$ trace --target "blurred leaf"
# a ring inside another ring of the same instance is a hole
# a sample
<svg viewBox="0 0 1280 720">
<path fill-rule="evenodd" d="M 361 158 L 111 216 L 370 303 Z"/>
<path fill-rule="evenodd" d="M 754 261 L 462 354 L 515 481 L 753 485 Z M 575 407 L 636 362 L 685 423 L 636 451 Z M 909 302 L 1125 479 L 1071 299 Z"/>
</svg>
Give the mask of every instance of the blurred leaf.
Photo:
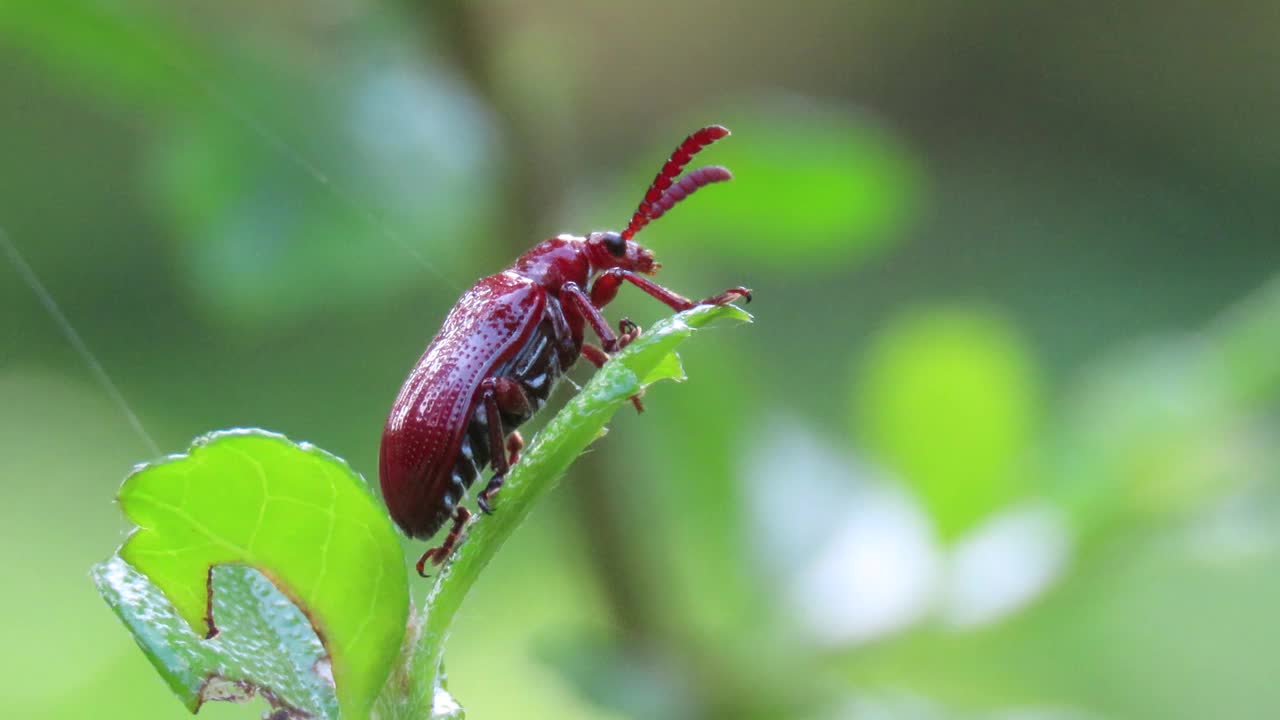
<svg viewBox="0 0 1280 720">
<path fill-rule="evenodd" d="M 248 701 L 258 690 L 275 707 L 292 709 L 313 718 L 338 719 L 338 705 L 326 651 L 304 614 L 261 573 L 245 566 L 221 566 L 210 570 L 212 612 L 220 632 L 209 640 L 195 633 L 159 588 L 117 555 L 94 568 L 94 578 L 101 594 L 128 628 L 158 672 L 193 713 L 205 702 L 219 700 Z"/>
<path fill-rule="evenodd" d="M 0 34 L 59 71 L 61 75 L 74 81 L 80 89 L 134 109 L 140 103 L 171 107 L 191 99 L 198 91 L 190 82 L 185 82 L 175 66 L 163 61 L 163 57 L 181 58 L 192 68 L 203 63 L 197 44 L 175 24 L 157 14 L 145 4 L 132 3 L 123 14 L 118 3 L 107 3 L 94 0 L 8 0 L 0 13 Z"/>
<path fill-rule="evenodd" d="M 1053 477 L 1052 497 L 1069 511 L 1079 529 L 1091 531 L 1123 527 L 1126 516 L 1156 516 L 1194 511 L 1210 499 L 1252 481 L 1270 481 L 1266 475 L 1269 427 L 1268 414 L 1278 406 L 1275 394 L 1280 385 L 1276 354 L 1280 349 L 1280 282 L 1273 280 L 1211 322 L 1206 332 L 1191 335 L 1159 337 L 1121 345 L 1087 367 L 1069 396 L 1067 410 L 1054 439 L 1048 466 Z"/>
<path fill-rule="evenodd" d="M 411 639 L 413 650 L 408 677 L 396 679 L 406 684 L 407 705 L 383 696 L 378 706 L 387 718 L 420 718 L 433 711 L 425 703 L 439 691 L 444 645 L 458 608 L 495 553 L 527 516 L 538 499 L 551 490 L 574 460 L 602 434 L 605 424 L 630 397 L 642 391 L 648 382 L 685 379 L 678 363 L 669 359 L 674 350 L 697 330 L 716 320 L 750 321 L 752 316 L 736 306 L 708 306 L 702 305 L 657 322 L 603 366 L 533 440 L 511 472 L 497 501 L 497 513 L 474 520 L 444 569 L 438 573 L 429 595 L 425 623 L 414 628 L 421 635 Z"/>
<path fill-rule="evenodd" d="M 1221 381 L 1235 400 L 1249 406 L 1264 404 L 1274 405 L 1280 392 L 1280 317 L 1280 277 L 1276 277 L 1224 314 L 1210 327 L 1210 337 L 1222 355 Z"/>
<path fill-rule="evenodd" d="M 1039 406 L 1039 388 L 1032 361 L 1015 330 L 999 317 L 983 311 L 944 308 L 914 313 L 897 320 L 875 340 L 855 377 L 855 430 L 869 452 L 908 483 L 927 507 L 943 539 L 952 540 L 1025 489 L 1022 461 L 1034 437 Z"/>
<path fill-rule="evenodd" d="M 1092 365 L 1070 397 L 1063 428 L 1055 436 L 1056 445 L 1051 466 L 1059 476 L 1051 491 L 1052 497 L 1068 509 L 1078 529 L 1088 531 L 1116 522 L 1117 513 L 1158 514 L 1196 506 L 1221 479 L 1204 464 L 1224 436 L 1224 398 L 1209 381 L 1206 347 L 1191 338 L 1135 343 L 1118 349 Z"/>
<path fill-rule="evenodd" d="M 342 304 L 372 304 L 417 285 L 442 286 L 445 297 L 461 289 L 453 272 L 490 228 L 493 139 L 485 106 L 441 64 L 424 61 L 413 29 L 390 6 L 347 18 L 340 34 L 328 29 L 332 20 L 281 24 L 271 8 L 238 7 L 251 15 L 217 33 L 196 24 L 223 21 L 205 8 L 152 7 L 146 3 L 105 4 L 75 0 L 45 3 L 22 1 L 0 13 L 0 30 L 42 61 L 130 112 L 143 102 L 155 106 L 146 118 L 155 133 L 146 176 L 157 212 L 173 224 L 177 259 L 203 308 L 227 323 L 278 323 L 281 316 Z M 305 46 L 308 60 L 300 64 L 296 53 Z"/>
<path fill-rule="evenodd" d="M 758 625 L 767 616 L 773 599 L 758 587 L 760 564 L 752 545 L 742 542 L 755 531 L 743 516 L 747 503 L 740 454 L 744 447 L 744 433 L 761 420 L 750 389 L 756 387 L 750 355 L 731 340 L 691 348 L 699 367 L 715 368 L 714 373 L 700 376 L 678 392 L 664 392 L 654 397 L 644 416 L 628 420 L 630 441 L 612 451 L 623 455 L 612 462 L 611 478 L 592 478 L 599 483 L 607 481 L 619 507 L 626 508 L 619 518 L 630 546 L 636 549 L 627 560 L 646 576 L 654 597 L 642 600 L 692 641 L 722 645 L 725 634 Z"/>
<path fill-rule="evenodd" d="M 179 257 L 201 302 L 216 315 L 231 321 L 278 322 L 281 313 L 300 313 L 331 305 L 373 304 L 414 284 L 434 286 L 451 296 L 459 283 L 454 271 L 488 229 L 493 194 L 487 191 L 491 174 L 489 121 L 479 101 L 439 66 L 425 65 L 407 49 L 406 35 L 377 26 L 387 47 L 353 46 L 325 58 L 326 83 L 266 63 L 245 72 L 233 95 L 221 88 L 214 112 L 189 116 L 153 154 L 150 177 L 164 212 L 180 231 Z"/>
<path fill-rule="evenodd" d="M 735 133 L 701 154 L 691 165 L 714 164 L 727 166 L 735 176 L 730 185 L 704 188 L 693 201 L 698 212 L 674 210 L 641 235 L 658 248 L 681 247 L 696 253 L 791 270 L 828 269 L 855 262 L 899 239 L 918 212 L 923 174 L 911 154 L 890 132 L 849 111 L 795 100 L 711 109 L 692 122 L 720 121 Z M 638 168 L 626 174 L 626 187 L 609 201 L 611 225 L 619 223 L 618 208 L 628 208 L 640 199 L 644 185 L 679 141 L 678 131 L 640 155 Z"/>
<path fill-rule="evenodd" d="M 380 689 L 404 637 L 408 595 L 403 561 L 397 536 L 384 512 L 360 479 L 343 461 L 309 445 L 295 445 L 283 437 L 258 430 L 216 432 L 197 441 L 188 454 L 140 467 L 122 486 L 119 499 L 125 512 L 140 527 L 128 539 L 118 554 L 164 592 L 178 613 L 199 636 L 211 636 L 220 621 L 215 604 L 210 614 L 210 572 L 219 565 L 246 564 L 263 572 L 307 614 L 330 656 L 340 705 L 345 717 L 363 716 Z M 156 665 L 169 667 L 170 659 L 153 655 Z M 254 683 L 270 683 L 269 676 L 251 678 Z M 165 673 L 171 678 L 180 672 L 180 666 Z M 175 688 L 189 686 L 170 679 Z M 145 615 L 144 607 L 132 612 Z"/>
</svg>

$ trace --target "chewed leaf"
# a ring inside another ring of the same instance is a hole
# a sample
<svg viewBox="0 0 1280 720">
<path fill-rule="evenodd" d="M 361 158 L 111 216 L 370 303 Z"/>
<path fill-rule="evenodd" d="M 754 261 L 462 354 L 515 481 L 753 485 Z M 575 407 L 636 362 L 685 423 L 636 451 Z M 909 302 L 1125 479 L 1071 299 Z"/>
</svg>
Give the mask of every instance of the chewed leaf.
<svg viewBox="0 0 1280 720">
<path fill-rule="evenodd" d="M 219 635 L 208 640 L 197 634 L 156 586 L 118 556 L 94 567 L 93 576 L 100 592 L 127 627 L 168 685 L 193 713 L 207 700 L 247 700 L 259 692 L 273 707 L 289 711 L 293 717 L 338 718 L 337 699 L 327 653 L 304 614 L 259 572 L 245 566 L 220 566 L 213 571 L 213 613 L 219 625 Z"/>
<path fill-rule="evenodd" d="M 219 615 L 220 565 L 246 565 L 260 571 L 306 615 L 329 657 L 342 717 L 365 717 L 395 658 L 405 631 L 408 607 L 407 582 L 398 538 L 388 519 L 362 481 L 342 460 L 309 445 L 293 443 L 283 436 L 256 430 L 215 432 L 196 441 L 189 453 L 139 468 L 124 482 L 119 498 L 126 515 L 139 526 L 118 554 L 155 584 L 198 636 L 217 638 L 226 620 Z"/>
</svg>

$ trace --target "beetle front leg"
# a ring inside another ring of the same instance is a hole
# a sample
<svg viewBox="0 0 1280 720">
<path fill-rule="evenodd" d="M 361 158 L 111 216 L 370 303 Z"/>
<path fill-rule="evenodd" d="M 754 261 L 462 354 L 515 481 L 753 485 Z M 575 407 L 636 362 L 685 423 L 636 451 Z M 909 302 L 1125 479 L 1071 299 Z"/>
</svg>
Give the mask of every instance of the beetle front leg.
<svg viewBox="0 0 1280 720">
<path fill-rule="evenodd" d="M 611 301 L 616 295 L 619 287 L 623 281 L 629 282 L 677 312 L 688 310 L 698 305 L 724 305 L 743 297 L 748 303 L 752 298 L 752 292 L 747 288 L 739 286 L 696 302 L 658 284 L 637 272 L 615 268 L 606 271 L 597 278 L 591 289 L 591 299 L 599 306 Z"/>
<path fill-rule="evenodd" d="M 520 439 L 514 451 L 510 451 L 510 441 L 503 438 L 501 414 L 504 409 L 509 414 L 527 418 L 532 409 L 522 385 L 508 378 L 486 378 L 480 385 L 488 430 L 491 462 L 494 468 L 494 475 L 478 497 L 477 504 L 485 514 L 493 513 L 491 502 L 502 486 L 513 462 L 508 453 L 517 454 L 524 442 Z"/>
<path fill-rule="evenodd" d="M 560 292 L 561 296 L 567 299 L 571 309 L 579 314 L 588 323 L 599 338 L 606 353 L 613 353 L 619 349 L 618 338 L 609 326 L 599 309 L 579 286 L 575 283 L 570 282 L 563 285 Z"/>
</svg>

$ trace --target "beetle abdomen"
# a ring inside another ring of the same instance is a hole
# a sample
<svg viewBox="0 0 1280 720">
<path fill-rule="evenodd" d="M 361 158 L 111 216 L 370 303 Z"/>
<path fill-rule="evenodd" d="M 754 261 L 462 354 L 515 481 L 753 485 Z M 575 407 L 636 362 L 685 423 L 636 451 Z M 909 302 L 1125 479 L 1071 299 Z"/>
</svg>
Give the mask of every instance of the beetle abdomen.
<svg viewBox="0 0 1280 720">
<path fill-rule="evenodd" d="M 554 297 L 548 297 L 543 317 L 525 345 L 497 375 L 517 381 L 523 388 L 531 404 L 530 412 L 512 426 L 512 430 L 544 406 L 552 390 L 567 367 L 562 366 L 563 351 L 556 333 L 552 314 L 560 312 L 559 303 Z"/>
<path fill-rule="evenodd" d="M 522 349 L 494 373 L 494 377 L 506 377 L 521 385 L 530 404 L 528 412 L 515 414 L 502 413 L 502 434 L 504 438 L 525 423 L 543 407 L 564 371 L 550 313 L 559 310 L 549 307 L 547 312 Z M 491 460 L 488 419 L 484 405 L 477 397 L 449 479 L 449 484 L 442 497 L 435 526 L 442 524 Z M 556 300 L 549 299 L 549 305 Z"/>
<path fill-rule="evenodd" d="M 384 499 L 394 520 L 410 537 L 428 538 L 438 530 L 455 507 L 467 485 L 489 460 L 487 444 L 470 443 L 473 461 L 464 461 L 461 445 L 471 432 L 481 381 L 496 374 L 522 353 L 544 317 L 547 294 L 527 279 L 507 272 L 481 280 L 460 299 L 400 390 L 384 429 L 380 454 L 380 479 Z M 472 462 L 476 469 L 473 473 L 464 462 Z"/>
<path fill-rule="evenodd" d="M 451 316 L 441 334 L 434 340 L 400 395 L 384 432 L 380 472 L 383 492 L 393 518 L 410 537 L 429 538 L 447 521 L 481 473 L 492 461 L 486 409 L 481 399 L 481 382 L 488 378 L 508 378 L 520 384 L 530 405 L 525 413 L 502 413 L 502 434 L 504 438 L 542 408 L 567 366 L 577 357 L 580 347 L 556 329 L 565 322 L 557 299 L 549 294 L 523 291 L 518 284 L 501 288 L 511 307 L 519 307 L 530 314 L 504 312 L 499 316 L 509 336 L 493 332 L 488 347 L 499 348 L 505 343 L 513 343 L 507 353 L 495 353 L 498 362 L 482 370 L 467 373 L 456 359 L 459 349 L 455 337 L 474 339 L 476 326 L 492 325 L 495 321 L 469 317 L 465 325 Z M 464 371 L 471 389 L 465 396 L 444 388 L 455 388 Z M 486 279 L 490 290 L 509 279 L 502 275 Z M 455 443 L 452 452 L 446 438 L 452 433 Z"/>
</svg>

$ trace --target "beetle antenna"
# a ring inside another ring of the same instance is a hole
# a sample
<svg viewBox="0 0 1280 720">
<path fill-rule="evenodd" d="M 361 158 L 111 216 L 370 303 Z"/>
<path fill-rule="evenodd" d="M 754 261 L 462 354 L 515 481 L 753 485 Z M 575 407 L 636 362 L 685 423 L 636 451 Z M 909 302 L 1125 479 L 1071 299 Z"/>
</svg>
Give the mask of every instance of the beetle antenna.
<svg viewBox="0 0 1280 720">
<path fill-rule="evenodd" d="M 687 173 L 666 190 L 658 200 L 650 206 L 646 222 L 642 223 L 641 228 L 649 221 L 656 220 L 668 211 L 675 205 L 705 185 L 732 179 L 732 175 L 728 169 L 721 166 L 706 166 L 697 168 Z"/>
<path fill-rule="evenodd" d="M 728 129 L 718 125 L 712 125 L 700 129 L 689 135 L 675 150 L 656 176 L 633 215 L 627 227 L 621 234 L 624 240 L 630 239 L 654 217 L 652 214 L 660 201 L 666 198 L 674 180 L 697 153 L 708 145 L 730 134 Z M 703 182 L 694 181 L 694 187 L 688 189 L 677 197 L 671 197 L 670 202 L 658 212 L 658 217 L 681 199 L 707 183 L 727 179 L 729 177 L 711 177 L 709 174 Z M 713 168 L 701 168 L 690 173 L 691 178 L 701 171 L 709 171 Z M 725 169 L 719 168 L 726 174 Z"/>
</svg>

